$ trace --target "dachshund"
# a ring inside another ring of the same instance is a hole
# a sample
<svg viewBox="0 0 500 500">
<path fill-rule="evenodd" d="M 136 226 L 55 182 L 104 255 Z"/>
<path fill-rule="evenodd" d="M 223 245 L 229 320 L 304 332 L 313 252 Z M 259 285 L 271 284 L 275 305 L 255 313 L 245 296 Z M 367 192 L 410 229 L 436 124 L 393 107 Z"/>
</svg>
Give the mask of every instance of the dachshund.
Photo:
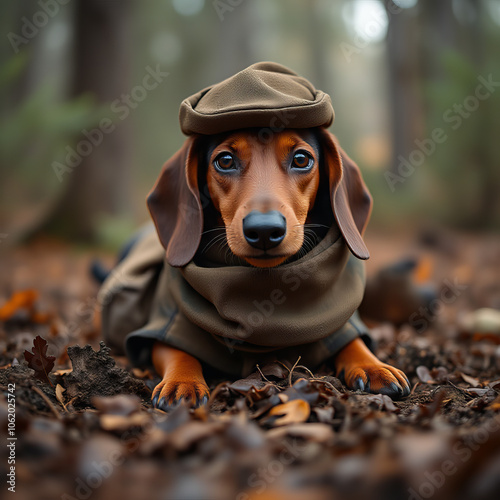
<svg viewBox="0 0 500 500">
<path fill-rule="evenodd" d="M 285 129 L 276 132 L 264 142 L 257 129 L 248 129 L 192 138 L 187 161 L 186 174 L 191 188 L 200 190 L 206 187 L 208 194 L 203 213 L 203 234 L 206 242 L 221 236 L 211 236 L 221 228 L 224 242 L 232 258 L 258 268 L 272 268 L 299 258 L 323 237 L 332 225 L 337 223 L 351 251 L 362 260 L 369 256 L 361 238 L 371 211 L 371 198 L 364 185 L 357 167 L 340 147 L 332 134 L 320 127 L 308 129 Z M 173 407 L 182 399 L 189 401 L 193 407 L 208 402 L 209 392 L 200 361 L 185 352 L 156 340 L 152 349 L 152 361 L 155 369 L 162 379 L 152 393 L 153 406 L 165 409 Z M 334 358 L 335 374 L 350 388 L 375 393 L 389 394 L 393 399 L 408 395 L 410 388 L 408 379 L 402 371 L 382 362 L 370 351 L 361 338 L 356 338 L 347 344 Z M 178 225 L 168 230 L 184 240 L 192 240 L 194 231 Z M 343 168 L 347 180 L 333 202 L 329 198 Z M 161 240 L 163 228 L 170 222 L 159 220 L 158 210 L 153 216 Z M 167 248 L 167 257 L 174 263 L 177 257 L 175 248 Z M 350 202 L 350 210 L 345 209 Z"/>
</svg>

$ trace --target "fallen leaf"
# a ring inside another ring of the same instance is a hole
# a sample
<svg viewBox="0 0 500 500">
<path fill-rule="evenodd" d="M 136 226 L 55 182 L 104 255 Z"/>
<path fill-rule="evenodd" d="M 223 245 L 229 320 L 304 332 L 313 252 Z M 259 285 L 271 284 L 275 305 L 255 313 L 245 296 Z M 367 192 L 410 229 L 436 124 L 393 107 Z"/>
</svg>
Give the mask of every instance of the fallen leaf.
<svg viewBox="0 0 500 500">
<path fill-rule="evenodd" d="M 180 451 L 186 450 L 195 443 L 215 434 L 221 430 L 224 426 L 223 422 L 219 421 L 206 422 L 190 421 L 176 429 L 176 431 L 169 436 L 174 447 Z"/>
<path fill-rule="evenodd" d="M 112 396 L 95 396 L 91 398 L 91 403 L 104 414 L 112 415 L 127 416 L 139 411 L 141 407 L 141 402 L 139 397 L 135 395 L 125 394 L 119 394 Z"/>
<path fill-rule="evenodd" d="M 59 369 L 54 371 L 53 374 L 57 376 L 61 376 L 72 372 L 72 368 L 67 368 L 69 369 Z"/>
<path fill-rule="evenodd" d="M 469 393 L 478 396 L 482 396 L 487 393 L 490 389 L 486 388 L 478 388 L 474 387 L 472 388 L 464 389 Z"/>
<path fill-rule="evenodd" d="M 279 426 L 299 423 L 306 422 L 310 414 L 310 406 L 307 401 L 300 399 L 295 399 L 276 406 L 271 409 L 269 413 L 269 416 L 279 417 L 273 421 L 273 426 Z"/>
<path fill-rule="evenodd" d="M 309 404 L 313 404 L 317 402 L 319 398 L 319 392 L 315 389 L 314 384 L 303 378 L 300 378 L 294 383 L 292 387 L 289 387 L 283 392 L 288 396 L 289 400 L 303 400 L 309 403 Z"/>
<path fill-rule="evenodd" d="M 100 424 L 102 428 L 107 431 L 124 431 L 132 427 L 144 427 L 150 423 L 150 417 L 143 413 L 135 413 L 128 416 L 109 414 L 105 414 L 100 416 Z"/>
<path fill-rule="evenodd" d="M 0 308 L 0 320 L 5 321 L 11 319 L 18 310 L 23 309 L 32 310 L 35 302 L 38 297 L 38 293 L 34 290 L 25 290 L 13 293 L 9 300 Z"/>
<path fill-rule="evenodd" d="M 266 435 L 268 438 L 280 440 L 287 435 L 295 437 L 299 437 L 305 439 L 315 442 L 324 442 L 334 437 L 334 431 L 330 425 L 322 423 L 302 423 L 298 424 L 293 424 L 289 426 L 276 428 L 267 431 Z"/>
<path fill-rule="evenodd" d="M 379 409 L 384 409 L 393 412 L 399 410 L 394 404 L 392 400 L 389 396 L 380 394 L 370 394 L 363 396 L 366 401 L 367 399 L 371 403 L 375 404 Z"/>
<path fill-rule="evenodd" d="M 235 391 L 240 393 L 245 394 L 253 388 L 257 390 L 261 389 L 262 387 L 266 385 L 266 382 L 262 380 L 260 374 L 253 373 L 249 376 L 243 379 L 237 380 L 228 385 L 229 388 Z"/>
<path fill-rule="evenodd" d="M 499 395 L 487 408 L 495 411 L 500 410 L 500 397 Z"/>
<path fill-rule="evenodd" d="M 59 384 L 57 384 L 56 387 L 55 391 L 56 397 L 59 402 L 63 407 L 66 411 L 66 406 L 64 400 L 63 393 L 65 392 L 65 388 L 64 388 Z"/>
<path fill-rule="evenodd" d="M 480 383 L 478 379 L 467 375 L 463 373 L 460 373 L 461 376 L 463 380 L 469 384 L 474 387 L 476 387 L 480 385 Z"/>
<path fill-rule="evenodd" d="M 285 379 L 289 375 L 289 371 L 281 364 L 277 362 L 268 363 L 261 368 L 262 374 L 266 377 L 274 377 L 277 379 Z"/>
<path fill-rule="evenodd" d="M 53 385 L 48 376 L 48 375 L 54 366 L 55 356 L 46 356 L 48 345 L 45 339 L 37 335 L 33 342 L 32 352 L 25 350 L 24 355 L 29 367 L 35 371 L 35 377 L 44 382 L 48 382 L 52 387 Z"/>
<path fill-rule="evenodd" d="M 138 378 L 144 378 L 151 379 L 153 378 L 151 373 L 148 369 L 144 369 L 134 368 L 132 370 L 133 375 Z"/>
<path fill-rule="evenodd" d="M 319 422 L 324 423 L 331 423 L 332 420 L 335 412 L 334 408 L 331 406 L 326 406 L 328 407 L 320 408 L 316 408 L 313 410 L 316 415 Z"/>
</svg>

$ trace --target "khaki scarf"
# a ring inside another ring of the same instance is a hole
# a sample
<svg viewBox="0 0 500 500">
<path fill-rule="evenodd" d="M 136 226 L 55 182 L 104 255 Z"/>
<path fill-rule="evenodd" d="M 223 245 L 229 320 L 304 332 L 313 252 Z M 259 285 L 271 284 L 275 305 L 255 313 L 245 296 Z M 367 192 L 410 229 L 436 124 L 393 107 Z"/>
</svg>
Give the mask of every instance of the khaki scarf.
<svg viewBox="0 0 500 500">
<path fill-rule="evenodd" d="M 363 264 L 357 259 L 349 259 L 349 250 L 336 229 L 332 228 L 325 238 L 311 251 L 295 262 L 268 269 L 241 266 L 203 267 L 192 262 L 179 271 L 184 279 L 172 281 L 170 290 L 180 310 L 187 319 L 210 333 L 216 338 L 224 337 L 244 342 L 237 347 L 251 352 L 298 345 L 316 341 L 326 337 L 338 329 L 350 318 L 361 302 L 364 290 L 364 281 L 356 267 L 362 268 Z"/>
</svg>

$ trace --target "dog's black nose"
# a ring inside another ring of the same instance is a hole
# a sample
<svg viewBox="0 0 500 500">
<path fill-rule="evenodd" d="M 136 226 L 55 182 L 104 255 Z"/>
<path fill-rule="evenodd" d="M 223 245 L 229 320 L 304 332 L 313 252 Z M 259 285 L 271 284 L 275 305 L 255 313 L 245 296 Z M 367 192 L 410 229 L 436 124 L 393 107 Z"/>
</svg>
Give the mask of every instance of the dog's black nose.
<svg viewBox="0 0 500 500">
<path fill-rule="evenodd" d="M 281 213 L 275 210 L 264 213 L 254 210 L 247 215 L 243 220 L 243 232 L 246 240 L 252 247 L 264 250 L 268 250 L 277 246 L 283 241 L 286 233 L 286 219 Z"/>
</svg>

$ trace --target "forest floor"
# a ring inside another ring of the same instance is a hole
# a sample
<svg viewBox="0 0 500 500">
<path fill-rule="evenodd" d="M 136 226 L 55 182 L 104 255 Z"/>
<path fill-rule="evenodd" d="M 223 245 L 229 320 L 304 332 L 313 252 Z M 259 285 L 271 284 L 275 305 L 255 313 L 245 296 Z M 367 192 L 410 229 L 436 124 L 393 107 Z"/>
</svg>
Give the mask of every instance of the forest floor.
<svg viewBox="0 0 500 500">
<path fill-rule="evenodd" d="M 52 241 L 40 241 L 27 247 L 0 248 L 0 312 L 3 305 L 4 321 L 0 321 L 0 468 L 3 491 L 16 490 L 13 498 L 36 500 L 73 499 L 195 500 L 394 499 L 444 498 L 481 500 L 500 497 L 500 337 L 494 331 L 480 336 L 482 325 L 470 322 L 472 313 L 483 307 L 500 309 L 500 239 L 489 236 L 427 234 L 419 239 L 370 234 L 367 241 L 373 257 L 368 266 L 368 273 L 409 254 L 432 263 L 428 278 L 441 290 L 448 289 L 427 313 L 421 312 L 418 328 L 386 322 L 372 326 L 379 358 L 405 371 L 413 385 L 410 396 L 398 402 L 387 397 L 346 390 L 327 365 L 313 374 L 299 363 L 294 367 L 276 363 L 264 366 L 245 379 L 234 381 L 217 375 L 208 380 L 212 393 L 208 406 L 193 410 L 181 405 L 168 415 L 151 407 L 150 394 L 159 379 L 154 373 L 131 368 L 124 357 L 114 356 L 101 342 L 99 327 L 93 321 L 98 287 L 88 275 L 89 263 L 96 254 Z M 46 379 L 28 366 L 23 351 L 31 351 L 36 335 L 46 340 L 55 365 Z M 111 256 L 100 256 L 109 265 Z"/>
</svg>

